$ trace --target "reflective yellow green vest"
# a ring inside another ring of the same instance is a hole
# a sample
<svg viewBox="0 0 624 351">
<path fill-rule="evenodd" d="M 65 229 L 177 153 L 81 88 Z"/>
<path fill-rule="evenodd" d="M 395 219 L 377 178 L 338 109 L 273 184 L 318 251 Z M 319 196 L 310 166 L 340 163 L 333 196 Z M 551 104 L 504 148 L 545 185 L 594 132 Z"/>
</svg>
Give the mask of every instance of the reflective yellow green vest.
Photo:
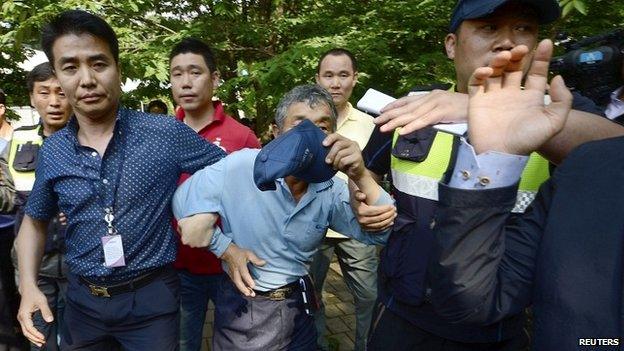
<svg viewBox="0 0 624 351">
<path fill-rule="evenodd" d="M 438 131 L 427 157 L 423 162 L 416 162 L 397 158 L 392 155 L 391 160 L 392 181 L 396 189 L 406 194 L 436 201 L 438 200 L 438 183 L 447 169 L 451 156 L 454 136 Z M 539 187 L 550 175 L 548 161 L 536 153 L 532 153 L 521 178 L 516 205 L 512 212 L 522 213 L 530 203 L 534 199 Z M 398 138 L 398 132 L 395 131 L 393 139 L 393 148 Z"/>
<path fill-rule="evenodd" d="M 40 131 L 41 125 L 28 127 L 16 129 L 13 134 L 9 156 L 9 168 L 15 184 L 16 191 L 31 191 L 35 180 L 35 171 L 16 171 L 13 166 L 17 150 L 23 145 L 30 141 L 33 144 L 42 145 L 43 141 Z"/>
</svg>

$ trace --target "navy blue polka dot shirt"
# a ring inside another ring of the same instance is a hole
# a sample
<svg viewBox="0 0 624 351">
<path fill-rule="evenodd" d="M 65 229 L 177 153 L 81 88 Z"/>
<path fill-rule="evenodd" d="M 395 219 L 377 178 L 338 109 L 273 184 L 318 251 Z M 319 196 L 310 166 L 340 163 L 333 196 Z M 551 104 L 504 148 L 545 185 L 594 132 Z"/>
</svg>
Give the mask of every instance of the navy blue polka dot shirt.
<svg viewBox="0 0 624 351">
<path fill-rule="evenodd" d="M 66 261 L 72 273 L 99 281 L 116 282 L 127 280 L 174 261 L 176 256 L 176 241 L 171 224 L 171 201 L 180 173 L 192 173 L 226 156 L 220 148 L 202 139 L 192 129 L 170 117 L 151 115 L 136 111 L 119 108 L 114 133 L 102 158 L 93 148 L 80 145 L 77 138 L 78 125 L 74 116 L 65 128 L 47 138 L 40 152 L 35 183 L 25 210 L 30 217 L 40 220 L 49 220 L 60 211 L 66 214 L 68 221 L 66 240 Z M 107 234 L 107 224 L 104 219 L 105 207 L 113 206 L 115 219 L 114 224 L 122 238 L 126 266 L 110 268 L 104 266 L 104 257 L 101 238 Z"/>
</svg>

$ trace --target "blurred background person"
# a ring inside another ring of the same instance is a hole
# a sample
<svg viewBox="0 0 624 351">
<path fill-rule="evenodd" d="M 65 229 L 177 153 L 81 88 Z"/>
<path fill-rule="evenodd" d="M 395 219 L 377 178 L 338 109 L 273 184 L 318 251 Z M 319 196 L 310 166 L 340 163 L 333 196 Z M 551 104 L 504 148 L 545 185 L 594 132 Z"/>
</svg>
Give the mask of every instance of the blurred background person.
<svg viewBox="0 0 624 351">
<path fill-rule="evenodd" d="M 65 95 L 62 90 L 49 62 L 45 62 L 34 67 L 27 77 L 27 83 L 31 105 L 35 108 L 40 118 L 39 124 L 21 127 L 15 130 L 12 138 L 9 162 L 11 173 L 15 182 L 17 194 L 15 233 L 18 233 L 24 214 L 24 206 L 35 182 L 35 171 L 39 157 L 39 150 L 45 139 L 66 125 L 70 117 L 72 110 Z M 49 351 L 58 350 L 58 339 L 60 327 L 62 323 L 63 308 L 67 286 L 67 269 L 64 258 L 65 244 L 66 221 L 63 214 L 59 214 L 48 223 L 45 247 L 37 283 L 39 288 L 45 295 L 55 319 L 50 325 L 45 349 Z M 16 269 L 16 278 L 20 279 L 17 269 L 17 257 L 14 249 L 12 253 L 14 265 Z M 31 344 L 33 350 L 40 350 L 35 345 Z"/>
<path fill-rule="evenodd" d="M 321 247 L 315 255 L 311 265 L 310 272 L 314 280 L 317 295 L 320 300 L 320 309 L 315 315 L 315 322 L 317 327 L 319 348 L 325 350 L 329 347 L 325 338 L 326 324 L 325 308 L 322 297 L 322 291 L 332 258 L 335 252 L 341 268 L 343 278 L 354 299 L 356 318 L 355 347 L 356 351 L 364 350 L 377 293 L 377 274 L 378 260 L 376 246 L 365 243 L 345 236 L 333 230 L 329 229 Z M 316 82 L 329 92 L 338 112 L 336 133 L 346 137 L 356 142 L 361 150 L 365 147 L 374 128 L 373 117 L 354 108 L 349 101 L 358 78 L 357 62 L 355 56 L 349 50 L 342 48 L 334 48 L 321 55 L 317 65 Z M 338 176 L 345 180 L 349 179 L 344 173 L 339 172 Z"/>
<path fill-rule="evenodd" d="M 15 190 L 8 166 L 8 155 L 13 129 L 6 120 L 6 96 L 0 88 L 0 157 L 1 171 L 0 186 L 1 192 L 0 207 L 0 351 L 11 350 L 17 350 L 25 343 L 21 336 L 16 318 L 19 301 L 14 276 L 14 270 L 10 258 L 10 252 L 14 239 L 13 227 L 14 221 Z"/>
<path fill-rule="evenodd" d="M 221 101 L 213 101 L 215 83 L 219 81 L 219 74 L 216 67 L 216 59 L 209 46 L 202 41 L 192 38 L 186 38 L 175 45 L 170 52 L 170 75 L 172 94 L 176 103 L 181 107 L 177 112 L 177 119 L 190 127 L 202 137 L 218 146 L 228 154 L 244 148 L 260 148 L 259 142 L 253 131 L 226 114 Z M 221 266 L 221 261 L 212 253 L 203 249 L 192 248 L 178 241 L 178 252 L 174 265 L 180 278 L 180 350 L 199 351 L 201 346 L 203 328 L 209 301 L 215 301 L 217 290 L 225 276 Z M 179 184 L 185 181 L 190 175 L 185 173 L 180 177 Z"/>
</svg>

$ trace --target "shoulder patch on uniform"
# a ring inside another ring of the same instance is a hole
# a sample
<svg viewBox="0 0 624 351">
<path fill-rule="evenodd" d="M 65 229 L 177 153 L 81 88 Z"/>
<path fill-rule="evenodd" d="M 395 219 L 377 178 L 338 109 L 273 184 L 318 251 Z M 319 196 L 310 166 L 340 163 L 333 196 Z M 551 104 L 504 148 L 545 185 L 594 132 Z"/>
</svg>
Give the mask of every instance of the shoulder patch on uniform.
<svg viewBox="0 0 624 351">
<path fill-rule="evenodd" d="M 39 126 L 39 124 L 35 124 L 37 125 L 23 126 L 18 128 L 13 131 L 20 131 L 33 130 L 38 128 Z"/>
</svg>

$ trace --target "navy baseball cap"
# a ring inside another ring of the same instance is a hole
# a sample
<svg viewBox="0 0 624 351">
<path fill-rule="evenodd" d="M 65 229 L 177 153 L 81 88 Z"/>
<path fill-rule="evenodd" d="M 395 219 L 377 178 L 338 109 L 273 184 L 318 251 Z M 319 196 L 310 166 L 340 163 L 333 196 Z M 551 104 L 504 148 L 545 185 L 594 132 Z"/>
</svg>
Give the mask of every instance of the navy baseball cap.
<svg viewBox="0 0 624 351">
<path fill-rule="evenodd" d="M 263 191 L 276 189 L 275 180 L 290 175 L 311 183 L 320 183 L 330 179 L 338 172 L 325 162 L 329 149 L 322 145 L 322 141 L 328 136 L 309 120 L 304 120 L 297 125 L 262 148 L 254 161 L 254 180 L 258 188 Z"/>
<path fill-rule="evenodd" d="M 464 20 L 475 19 L 485 17 L 493 13 L 497 9 L 512 0 L 459 0 L 452 14 L 449 32 L 454 34 Z M 522 0 L 518 2 L 532 6 L 536 11 L 539 24 L 547 24 L 553 22 L 559 18 L 561 14 L 560 6 L 556 0 Z"/>
</svg>

